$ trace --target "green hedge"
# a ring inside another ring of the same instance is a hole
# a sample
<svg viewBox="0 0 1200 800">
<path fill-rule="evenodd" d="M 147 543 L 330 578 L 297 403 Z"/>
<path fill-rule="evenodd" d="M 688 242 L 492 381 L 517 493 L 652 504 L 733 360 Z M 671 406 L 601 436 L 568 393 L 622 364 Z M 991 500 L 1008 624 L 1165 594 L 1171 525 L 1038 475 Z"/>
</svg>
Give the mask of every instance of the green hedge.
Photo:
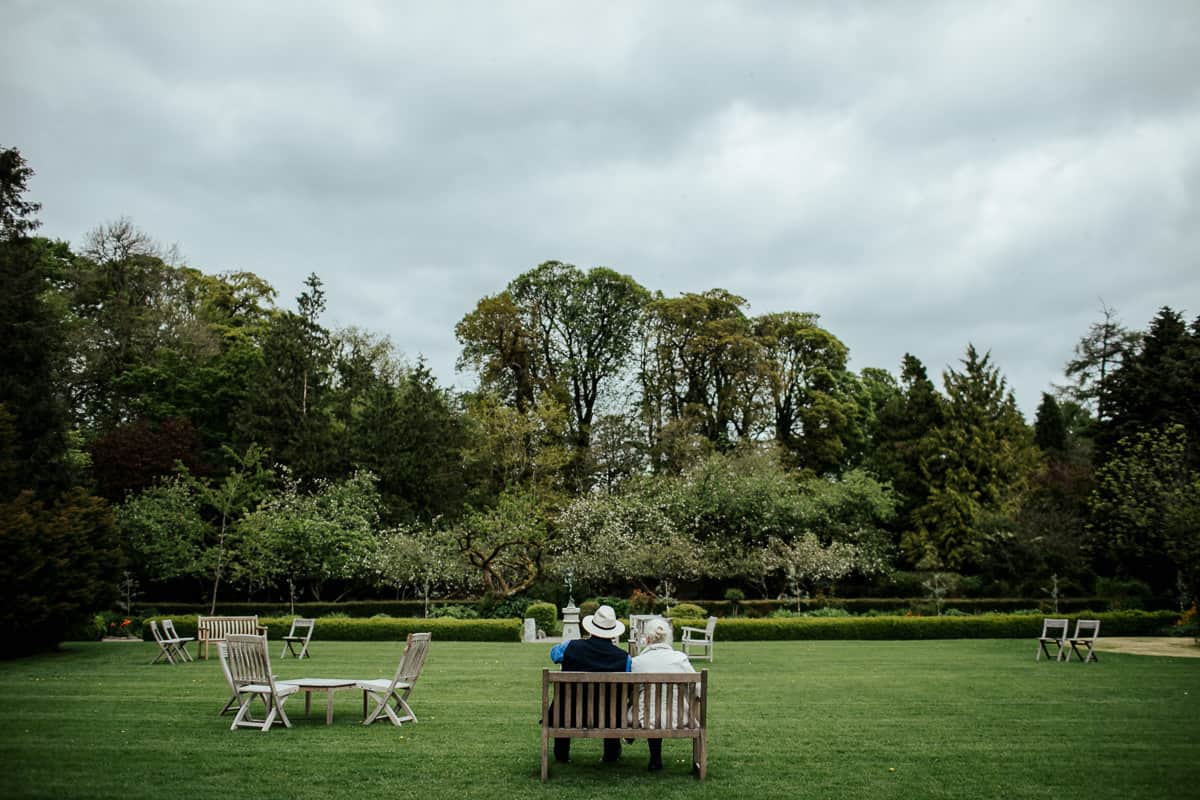
<svg viewBox="0 0 1200 800">
<path fill-rule="evenodd" d="M 717 621 L 714 638 L 719 641 L 811 640 L 887 640 L 985 638 L 1035 638 L 1041 633 L 1042 617 L 1028 614 L 982 614 L 970 616 L 916 617 L 901 616 L 767 619 L 723 618 Z M 1159 635 L 1177 620 L 1178 614 L 1171 612 L 1118 611 L 1114 612 L 1085 612 L 1074 616 L 1101 620 L 1100 636 L 1126 636 Z M 683 625 L 703 627 L 704 619 L 674 619 L 676 629 Z"/>
<path fill-rule="evenodd" d="M 321 617 L 333 614 L 344 614 L 351 617 L 371 617 L 381 614 L 396 617 L 423 617 L 425 604 L 419 600 L 373 600 L 375 601 L 307 602 L 295 604 L 294 616 Z M 927 601 L 921 598 L 831 598 L 802 600 L 799 607 L 804 612 L 826 607 L 843 608 L 851 613 L 859 614 L 869 611 L 900 611 L 925 608 Z M 1012 611 L 1045 608 L 1049 601 L 1044 598 L 947 598 L 943 607 L 972 613 Z M 135 604 L 134 615 L 147 618 L 152 615 L 179 616 L 209 614 L 209 605 L 204 603 L 150 602 Z M 293 616 L 292 607 L 287 602 L 269 603 L 228 602 L 218 604 L 217 614 L 233 616 L 256 614 L 283 617 Z M 737 605 L 737 616 L 766 617 L 779 608 L 796 610 L 796 600 L 742 600 Z M 1094 608 L 1108 608 L 1108 602 L 1097 598 L 1059 599 L 1059 612 L 1067 614 Z M 706 609 L 710 614 L 722 617 L 733 615 L 733 604 L 725 600 L 701 600 L 687 601 Z M 478 607 L 478 601 L 467 598 L 437 600 L 431 606 L 457 605 Z M 594 612 L 596 603 L 583 603 L 581 616 Z"/>
<path fill-rule="evenodd" d="M 829 598 L 800 600 L 800 611 L 810 611 L 826 607 L 841 608 L 853 614 L 860 614 L 870 611 L 884 612 L 891 611 L 903 612 L 909 609 L 922 609 L 932 604 L 924 598 L 879 597 L 875 598 Z M 955 609 L 970 613 L 1005 612 L 1033 609 L 1040 609 L 1049 613 L 1049 601 L 1045 598 L 946 598 L 943 602 L 943 609 Z M 797 606 L 795 599 L 778 600 L 744 600 L 737 603 L 737 616 L 766 617 L 778 609 L 796 610 Z M 1086 598 L 1061 598 L 1058 602 L 1059 614 L 1069 614 L 1095 608 L 1107 608 L 1109 604 L 1104 599 Z M 707 608 L 710 614 L 724 617 L 733 615 L 732 603 L 722 600 L 695 600 L 696 604 Z"/>
<path fill-rule="evenodd" d="M 317 619 L 312 639 L 319 641 L 402 641 L 410 632 L 430 631 L 434 640 L 455 641 L 520 642 L 521 621 L 517 619 L 487 619 L 461 620 L 445 618 L 372 618 L 362 619 L 336 617 Z M 260 617 L 260 623 L 268 627 L 268 639 L 278 639 L 290 631 L 292 617 Z M 196 636 L 197 616 L 170 616 L 179 636 Z M 147 624 L 142 637 L 149 641 L 154 638 Z M 169 615 L 147 618 L 159 620 Z"/>
<path fill-rule="evenodd" d="M 294 616 L 315 618 L 335 614 L 344 614 L 351 617 L 373 617 L 380 614 L 397 617 L 423 617 L 425 605 L 422 600 L 379 600 L 373 601 L 315 602 L 295 603 Z M 290 618 L 293 614 L 292 605 L 286 602 L 222 602 L 217 605 L 216 615 L 231 616 L 249 616 L 255 614 Z M 134 603 L 134 612 L 140 616 L 162 615 L 166 616 L 209 615 L 210 604 L 206 603 L 162 602 Z M 431 607 L 449 605 L 476 605 L 476 601 L 468 599 L 448 599 L 430 603 Z"/>
<path fill-rule="evenodd" d="M 901 616 L 769 619 L 723 618 L 717 621 L 715 638 L 725 641 L 814 640 L 892 640 L 982 638 L 1036 638 L 1041 632 L 1042 616 L 1026 614 L 983 614 L 971 616 L 913 617 Z M 430 631 L 438 641 L 520 642 L 521 621 L 517 619 L 484 619 L 476 620 L 393 618 L 356 619 L 335 617 L 318 619 L 313 639 L 332 641 L 401 641 L 409 632 Z M 1074 616 L 1101 619 L 1101 636 L 1133 636 L 1160 635 L 1179 618 L 1175 612 L 1116 611 L 1112 612 L 1085 612 Z M 291 621 L 289 617 L 260 617 L 260 623 L 269 626 L 269 638 L 277 639 L 288 632 Z M 172 618 L 179 635 L 195 636 L 196 616 L 177 616 Z M 675 618 L 676 629 L 683 625 L 703 627 L 705 620 Z M 145 640 L 153 639 L 147 626 L 144 633 Z"/>
</svg>

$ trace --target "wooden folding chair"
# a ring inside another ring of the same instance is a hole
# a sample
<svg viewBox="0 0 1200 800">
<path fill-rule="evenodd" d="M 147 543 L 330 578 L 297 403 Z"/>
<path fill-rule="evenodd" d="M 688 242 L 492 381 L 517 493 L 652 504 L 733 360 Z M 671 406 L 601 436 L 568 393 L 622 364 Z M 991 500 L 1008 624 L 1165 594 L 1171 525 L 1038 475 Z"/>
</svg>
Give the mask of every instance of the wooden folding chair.
<svg viewBox="0 0 1200 800">
<path fill-rule="evenodd" d="M 398 726 L 407 721 L 418 722 L 416 715 L 406 701 L 421 673 L 431 639 L 431 633 L 409 633 L 400 663 L 394 676 L 390 681 L 386 679 L 359 681 L 356 687 L 363 690 L 363 725 L 368 725 L 375 721 L 381 714 L 385 714 L 394 725 Z M 368 697 L 376 704 L 368 715 Z M 403 717 L 396 713 L 403 710 Z"/>
<path fill-rule="evenodd" d="M 709 616 L 705 628 L 699 628 L 688 626 L 682 626 L 681 648 L 691 661 L 704 659 L 713 662 L 714 635 L 717 617 Z M 691 651 L 698 648 L 702 651 L 699 655 L 693 655 Z"/>
<path fill-rule="evenodd" d="M 1095 651 L 1094 646 L 1099 637 L 1099 631 L 1100 621 L 1095 619 L 1077 619 L 1074 636 L 1069 639 L 1070 649 L 1066 654 L 1066 661 L 1070 660 L 1071 650 L 1082 662 L 1098 661 L 1098 656 Z M 1080 645 L 1085 648 L 1086 654 L 1080 651 Z"/>
<path fill-rule="evenodd" d="M 1038 640 L 1039 644 L 1039 649 L 1035 657 L 1035 661 L 1039 660 L 1043 652 L 1048 658 L 1052 657 L 1047 647 L 1052 644 L 1058 649 L 1053 657 L 1057 661 L 1064 661 L 1069 655 L 1067 648 L 1067 638 L 1069 622 L 1066 618 L 1044 618 L 1042 633 Z"/>
<path fill-rule="evenodd" d="M 233 680 L 228 661 L 228 649 L 225 641 L 219 641 L 217 644 L 218 655 L 221 667 L 231 693 L 231 697 L 226 702 L 223 708 L 220 710 L 219 715 L 224 715 L 232 710 L 239 705 L 238 695 L 236 686 Z"/>
<path fill-rule="evenodd" d="M 149 624 L 155 640 L 159 647 L 159 651 L 150 663 L 154 664 L 165 659 L 169 664 L 175 665 L 177 658 L 181 661 L 186 659 L 185 655 L 180 653 L 178 647 L 178 641 L 168 637 L 161 632 L 156 620 L 150 620 Z"/>
<path fill-rule="evenodd" d="M 173 640 L 177 643 L 176 648 L 185 661 L 194 661 L 194 659 L 187 650 L 187 643 L 195 641 L 195 637 L 183 637 L 178 635 L 171 619 L 164 619 L 161 624 L 164 635 L 169 639 Z"/>
<path fill-rule="evenodd" d="M 299 690 L 298 686 L 282 682 L 277 683 L 271 671 L 266 636 L 230 634 L 226 637 L 227 660 L 233 687 L 240 706 L 231 727 L 231 731 L 241 727 L 257 728 L 266 733 L 273 724 L 281 723 L 289 729 L 291 724 L 283 708 L 285 700 Z M 256 697 L 261 698 L 266 706 L 267 713 L 264 719 L 258 720 L 251 715 L 251 704 Z"/>
<path fill-rule="evenodd" d="M 280 657 L 286 657 L 289 651 L 294 656 L 299 659 L 306 657 L 310 641 L 315 625 L 315 619 L 294 618 L 289 634 L 282 637 L 285 645 Z M 294 648 L 300 644 L 299 652 Z"/>
</svg>

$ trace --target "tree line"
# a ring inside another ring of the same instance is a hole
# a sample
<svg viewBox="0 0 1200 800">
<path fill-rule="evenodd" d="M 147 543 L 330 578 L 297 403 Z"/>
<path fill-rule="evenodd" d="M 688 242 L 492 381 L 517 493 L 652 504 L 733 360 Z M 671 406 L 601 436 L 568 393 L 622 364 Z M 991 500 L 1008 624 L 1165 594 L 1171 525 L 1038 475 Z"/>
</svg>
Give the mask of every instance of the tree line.
<svg viewBox="0 0 1200 800">
<path fill-rule="evenodd" d="M 292 303 L 280 303 L 276 288 L 250 272 L 209 273 L 193 267 L 125 219 L 97 226 L 79 247 L 36 236 L 38 204 L 24 198 L 32 171 L 15 148 L 0 149 L 0 203 L 4 374 L 0 384 L 0 530 L 11 553 L 4 591 L 44 600 L 43 626 L 62 628 L 72 608 L 101 607 L 117 597 L 228 599 L 477 592 L 495 599 L 558 595 L 567 572 L 582 591 L 708 592 L 734 586 L 762 596 L 876 588 L 914 569 L 979 593 L 1030 594 L 1049 586 L 1090 593 L 1101 579 L 1138 580 L 1158 599 L 1194 597 L 1200 568 L 1197 443 L 1200 432 L 1200 324 L 1164 307 L 1144 331 L 1126 329 L 1110 307 L 1082 337 L 1066 372 L 1071 382 L 1046 393 L 1031 425 L 1023 419 L 1000 368 L 971 344 L 936 384 L 918 357 L 909 353 L 897 369 L 848 369 L 848 348 L 809 311 L 751 315 L 746 299 L 719 288 L 667 297 L 612 269 L 548 261 L 516 276 L 501 293 L 479 299 L 456 326 L 461 368 L 477 378 L 469 392 L 442 387 L 421 359 L 409 364 L 386 336 L 324 325 L 325 286 L 310 274 Z M 50 600 L 69 587 L 75 601 Z"/>
</svg>

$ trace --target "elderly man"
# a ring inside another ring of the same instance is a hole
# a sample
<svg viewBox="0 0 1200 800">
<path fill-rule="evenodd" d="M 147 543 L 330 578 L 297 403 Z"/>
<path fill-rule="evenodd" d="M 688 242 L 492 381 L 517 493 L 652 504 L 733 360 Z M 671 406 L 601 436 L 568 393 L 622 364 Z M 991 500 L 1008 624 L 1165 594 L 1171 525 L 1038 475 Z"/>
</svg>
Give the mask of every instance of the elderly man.
<svg viewBox="0 0 1200 800">
<path fill-rule="evenodd" d="M 617 646 L 617 641 L 625 630 L 624 624 L 616 618 L 614 608 L 603 604 L 593 615 L 584 616 L 582 626 L 591 638 L 573 640 L 552 647 L 550 655 L 552 662 L 561 664 L 564 671 L 612 672 L 630 672 L 630 657 Z M 618 738 L 604 739 L 603 762 L 616 762 L 621 756 L 621 744 Z M 569 762 L 570 738 L 556 738 L 554 744 L 555 761 L 564 763 Z M 568 710 L 551 708 L 550 714 L 564 714 Z"/>
<path fill-rule="evenodd" d="M 646 645 L 637 657 L 631 660 L 631 671 L 637 673 L 651 672 L 658 673 L 680 672 L 685 673 L 695 673 L 694 669 L 684 653 L 674 650 L 672 646 L 672 629 L 670 623 L 660 617 L 649 620 L 644 626 Z M 648 769 L 654 771 L 663 770 L 662 753 L 662 739 L 650 738 L 648 742 L 650 755 Z M 669 714 L 673 716 L 676 705 L 673 698 L 652 698 L 650 705 L 652 714 Z M 644 705 L 638 701 L 639 714 Z"/>
</svg>

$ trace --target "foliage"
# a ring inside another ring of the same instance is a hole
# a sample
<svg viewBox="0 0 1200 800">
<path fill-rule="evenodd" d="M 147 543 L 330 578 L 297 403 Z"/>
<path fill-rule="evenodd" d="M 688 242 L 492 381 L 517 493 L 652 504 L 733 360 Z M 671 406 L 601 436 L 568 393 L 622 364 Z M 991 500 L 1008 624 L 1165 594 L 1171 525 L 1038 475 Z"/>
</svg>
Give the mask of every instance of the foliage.
<svg viewBox="0 0 1200 800">
<path fill-rule="evenodd" d="M 1096 472 L 1096 486 L 1091 495 L 1092 529 L 1107 542 L 1115 561 L 1125 566 L 1131 576 L 1145 580 L 1162 592 L 1171 586 L 1177 573 L 1183 576 L 1194 598 L 1200 585 L 1200 472 L 1189 469 L 1187 457 L 1188 441 L 1183 426 L 1175 425 L 1159 431 L 1149 430 L 1121 440 L 1106 463 Z"/>
<path fill-rule="evenodd" d="M 468 579 L 464 564 L 453 538 L 444 531 L 419 526 L 407 527 L 402 526 L 381 531 L 377 538 L 374 550 L 369 554 L 367 567 L 379 585 L 394 588 L 398 594 L 403 590 L 412 590 L 423 600 L 427 617 L 431 597 L 466 586 Z"/>
<path fill-rule="evenodd" d="M 705 619 L 708 615 L 706 609 L 696 604 L 686 602 L 677 604 L 671 608 L 672 617 L 676 619 Z"/>
<path fill-rule="evenodd" d="M 558 621 L 558 610 L 553 604 L 544 602 L 531 603 L 525 610 L 523 616 L 536 620 L 536 629 L 543 631 L 548 635 L 555 635 L 559 628 Z"/>
<path fill-rule="evenodd" d="M 207 574 L 207 549 L 212 533 L 211 524 L 202 517 L 201 500 L 191 481 L 182 476 L 177 476 L 133 496 L 114 509 L 114 520 L 132 569 L 140 583 L 167 582 L 180 577 L 201 577 Z"/>
<path fill-rule="evenodd" d="M 5 241 L 27 236 L 41 224 L 34 215 L 41 209 L 41 204 L 24 199 L 28 181 L 36 173 L 26 162 L 18 149 L 14 147 L 0 147 L 0 239 Z"/>
<path fill-rule="evenodd" d="M 485 593 L 501 597 L 510 597 L 524 592 L 538 580 L 542 573 L 544 554 L 553 541 L 555 531 L 540 497 L 531 491 L 513 489 L 502 493 L 496 506 L 468 513 L 451 530 L 460 551 L 471 568 L 477 572 Z"/>
<path fill-rule="evenodd" d="M 931 554 L 952 570 L 967 564 L 978 545 L 978 520 L 987 510 L 1011 510 L 1016 505 L 1037 462 L 1036 450 L 1007 383 L 990 361 L 990 353 L 980 357 L 973 346 L 968 346 L 961 373 L 950 368 L 943 374 L 947 397 L 944 422 L 930 432 L 930 447 L 921 460 L 922 473 L 928 475 L 929 493 L 926 502 L 913 513 L 918 529 L 905 540 L 905 548 L 913 564 Z"/>
<path fill-rule="evenodd" d="M 240 567 L 243 579 L 252 584 L 262 585 L 280 579 L 287 580 L 294 598 L 300 589 L 307 589 L 315 599 L 320 599 L 322 588 L 328 581 L 356 579 L 363 575 L 370 556 L 375 548 L 379 517 L 379 500 L 374 476 L 366 472 L 357 472 L 348 479 L 336 482 L 318 481 L 312 492 L 304 492 L 297 481 L 286 476 L 282 489 L 240 520 L 236 528 L 242 538 Z"/>
<path fill-rule="evenodd" d="M 480 615 L 477 609 L 469 606 L 450 604 L 452 605 L 439 606 L 432 609 L 428 612 L 427 617 L 432 618 L 469 619 L 478 619 Z"/>
<path fill-rule="evenodd" d="M 806 616 L 764 619 L 740 618 L 722 618 L 717 625 L 717 638 L 722 641 L 810 640 L 835 639 L 886 640 L 924 639 L 994 639 L 1003 638 L 1036 639 L 1041 627 L 1041 615 L 1017 614 L 981 614 L 961 616 L 934 616 L 818 617 Z M 1178 617 L 1174 612 L 1115 611 L 1109 612 L 1087 612 L 1079 616 L 1101 620 L 1101 630 L 1108 636 L 1158 635 Z"/>
<path fill-rule="evenodd" d="M 0 566 L 0 647 L 5 655 L 31 652 L 59 643 L 70 628 L 116 600 L 116 584 L 123 563 L 108 504 L 75 488 L 48 502 L 36 499 L 30 490 L 0 502 L 0 549 L 6 554 Z"/>
</svg>

